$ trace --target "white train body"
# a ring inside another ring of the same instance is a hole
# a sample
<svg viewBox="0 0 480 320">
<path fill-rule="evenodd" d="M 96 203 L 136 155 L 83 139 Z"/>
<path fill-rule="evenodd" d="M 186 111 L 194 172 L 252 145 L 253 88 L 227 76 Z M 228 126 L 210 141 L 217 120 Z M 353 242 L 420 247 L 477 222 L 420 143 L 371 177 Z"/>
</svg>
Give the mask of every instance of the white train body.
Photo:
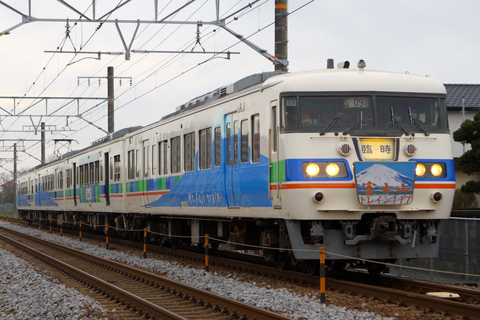
<svg viewBox="0 0 480 320">
<path fill-rule="evenodd" d="M 192 242 L 199 242 L 199 236 L 208 233 L 213 237 L 266 247 L 263 252 L 269 254 L 279 247 L 283 253 L 271 255 L 276 257 L 290 253 L 292 260 L 317 260 L 319 247 L 326 247 L 330 259 L 345 260 L 360 258 L 382 260 L 435 256 L 438 252 L 437 223 L 449 217 L 455 188 L 455 179 L 446 110 L 446 90 L 440 82 L 425 77 L 364 70 L 327 70 L 285 74 L 265 73 L 252 76 L 200 98 L 176 112 L 153 124 L 94 145 L 18 177 L 18 208 L 22 216 L 61 219 L 72 217 L 100 225 L 108 221 L 121 227 L 146 226 L 151 230 L 168 234 L 189 236 Z"/>
</svg>

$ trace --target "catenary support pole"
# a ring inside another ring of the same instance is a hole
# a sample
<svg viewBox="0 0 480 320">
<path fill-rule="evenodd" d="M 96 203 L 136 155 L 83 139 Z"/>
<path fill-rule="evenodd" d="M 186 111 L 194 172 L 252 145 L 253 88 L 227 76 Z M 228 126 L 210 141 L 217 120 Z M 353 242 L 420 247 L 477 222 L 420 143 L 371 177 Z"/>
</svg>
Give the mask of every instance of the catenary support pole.
<svg viewBox="0 0 480 320">
<path fill-rule="evenodd" d="M 275 56 L 278 60 L 286 62 L 285 64 L 275 64 L 275 70 L 282 71 L 288 71 L 288 12 L 288 0 L 275 0 Z"/>
<path fill-rule="evenodd" d="M 110 66 L 108 68 L 107 75 L 108 107 L 108 131 L 110 134 L 114 132 L 114 67 Z"/>
<path fill-rule="evenodd" d="M 43 165 L 46 161 L 45 156 L 45 122 L 42 122 L 41 125 L 41 162 Z"/>
</svg>

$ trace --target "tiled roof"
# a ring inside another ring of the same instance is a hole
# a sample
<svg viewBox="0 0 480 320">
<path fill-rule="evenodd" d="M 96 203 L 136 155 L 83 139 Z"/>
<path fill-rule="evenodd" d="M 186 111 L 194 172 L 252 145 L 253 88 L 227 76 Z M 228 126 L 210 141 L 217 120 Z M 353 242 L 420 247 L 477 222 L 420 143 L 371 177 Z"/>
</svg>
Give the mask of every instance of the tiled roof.
<svg viewBox="0 0 480 320">
<path fill-rule="evenodd" d="M 480 109 L 480 84 L 444 84 L 446 88 L 447 92 L 447 109 L 462 109 L 462 98 L 465 98 L 465 110 L 476 110 Z"/>
</svg>

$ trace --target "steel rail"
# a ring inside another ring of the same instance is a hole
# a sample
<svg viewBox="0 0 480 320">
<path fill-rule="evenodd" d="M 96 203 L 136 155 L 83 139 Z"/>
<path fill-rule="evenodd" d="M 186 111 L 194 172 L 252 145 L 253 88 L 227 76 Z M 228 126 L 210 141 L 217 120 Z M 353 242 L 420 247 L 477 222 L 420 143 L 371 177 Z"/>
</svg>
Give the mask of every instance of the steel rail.
<svg viewBox="0 0 480 320">
<path fill-rule="evenodd" d="M 125 264 L 105 259 L 52 242 L 25 234 L 8 228 L 0 227 L 0 230 L 4 230 L 32 240 L 69 253 L 76 256 L 82 257 L 94 263 L 99 263 L 118 270 L 117 272 L 123 275 L 130 275 L 146 283 L 152 282 L 159 283 L 177 292 L 177 294 L 181 293 L 197 299 L 201 299 L 213 306 L 218 306 L 223 309 L 234 311 L 238 314 L 245 315 L 249 318 L 253 318 L 265 320 L 287 320 L 291 319 L 280 314 L 241 303 L 234 300 L 217 295 L 210 292 L 192 287 L 160 276 Z M 109 291 L 106 286 L 111 287 L 116 291 L 116 287 L 104 281 L 93 276 L 88 276 L 99 280 L 99 287 L 105 286 L 105 290 Z M 151 307 L 152 303 L 148 302 L 142 309 L 152 315 L 157 311 Z M 127 302 L 130 298 L 123 289 L 118 288 L 118 295 L 124 297 Z M 1 239 L 7 241 L 15 241 L 0 235 Z M 40 252 L 39 252 L 46 259 L 52 259 Z M 77 269 L 80 275 L 85 274 L 83 271 Z M 182 318 L 167 318 L 170 319 L 184 319 Z M 60 265 L 65 265 L 61 261 Z M 19 243 L 22 247 L 25 245 Z"/>
<path fill-rule="evenodd" d="M 147 312 L 151 316 L 155 316 L 170 320 L 189 320 L 187 319 L 131 293 L 105 281 L 52 257 L 19 242 L 0 234 L 0 239 L 16 247 L 58 269 L 77 279 L 83 279 L 99 290 L 102 290 L 109 293 L 117 298 L 137 307 L 143 312 Z"/>
<path fill-rule="evenodd" d="M 415 305 L 427 309 L 445 312 L 469 317 L 473 319 L 480 319 L 480 306 L 472 304 L 434 297 L 408 291 L 386 287 L 385 285 L 391 286 L 398 285 L 405 287 L 419 287 L 425 290 L 438 291 L 446 290 L 450 292 L 459 294 L 463 298 L 467 296 L 475 300 L 480 301 L 480 291 L 468 288 L 456 287 L 413 280 L 400 279 L 384 276 L 376 280 L 378 285 L 359 283 L 358 280 L 352 281 L 341 280 L 330 277 L 326 279 L 327 288 L 335 290 L 340 290 L 366 294 L 370 296 L 374 296 L 382 300 L 389 300 L 410 305 Z M 227 266 L 234 269 L 248 271 L 260 274 L 268 275 L 280 279 L 288 279 L 295 282 L 305 283 L 318 286 L 319 282 L 318 276 L 313 276 L 299 272 L 282 270 L 273 267 L 255 264 L 248 262 L 213 256 L 209 256 L 210 266 Z M 204 254 L 185 251 L 174 250 L 167 248 L 160 248 L 170 255 L 186 258 L 192 257 L 196 260 L 200 260 L 204 258 Z M 134 245 L 136 244 L 128 240 L 128 245 Z M 119 243 L 123 243 L 120 239 L 116 239 Z"/>
</svg>

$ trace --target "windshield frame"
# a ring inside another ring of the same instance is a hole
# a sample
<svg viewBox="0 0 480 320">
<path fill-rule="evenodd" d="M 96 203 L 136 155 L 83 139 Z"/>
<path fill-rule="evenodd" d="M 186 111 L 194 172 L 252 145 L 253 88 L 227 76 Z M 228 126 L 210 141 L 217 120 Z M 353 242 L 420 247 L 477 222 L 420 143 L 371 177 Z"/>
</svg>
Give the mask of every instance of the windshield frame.
<svg viewBox="0 0 480 320">
<path fill-rule="evenodd" d="M 281 115 L 280 119 L 281 133 L 323 133 L 327 132 L 342 133 L 358 136 L 367 136 L 378 135 L 383 136 L 387 135 L 392 136 L 400 136 L 404 134 L 425 134 L 426 129 L 430 133 L 449 133 L 446 105 L 446 95 L 439 93 L 422 93 L 400 92 L 386 92 L 364 91 L 355 92 L 284 92 L 280 94 Z M 334 125 L 328 128 L 327 127 L 330 121 L 334 121 L 334 118 L 327 121 L 325 127 L 314 127 L 310 128 L 302 127 L 301 122 L 301 110 L 300 97 L 325 97 L 329 98 L 336 97 L 340 98 L 349 97 L 370 97 L 373 110 L 373 126 L 369 125 L 364 118 L 362 123 L 356 122 L 354 127 L 346 125 L 342 126 Z M 424 128 L 420 126 L 409 123 L 392 124 L 391 126 L 380 126 L 379 121 L 379 103 L 376 98 L 412 98 L 417 99 L 421 98 L 430 99 L 435 99 L 439 122 L 438 127 L 428 126 Z M 285 127 L 285 98 L 293 98 L 296 97 L 296 126 Z"/>
</svg>

